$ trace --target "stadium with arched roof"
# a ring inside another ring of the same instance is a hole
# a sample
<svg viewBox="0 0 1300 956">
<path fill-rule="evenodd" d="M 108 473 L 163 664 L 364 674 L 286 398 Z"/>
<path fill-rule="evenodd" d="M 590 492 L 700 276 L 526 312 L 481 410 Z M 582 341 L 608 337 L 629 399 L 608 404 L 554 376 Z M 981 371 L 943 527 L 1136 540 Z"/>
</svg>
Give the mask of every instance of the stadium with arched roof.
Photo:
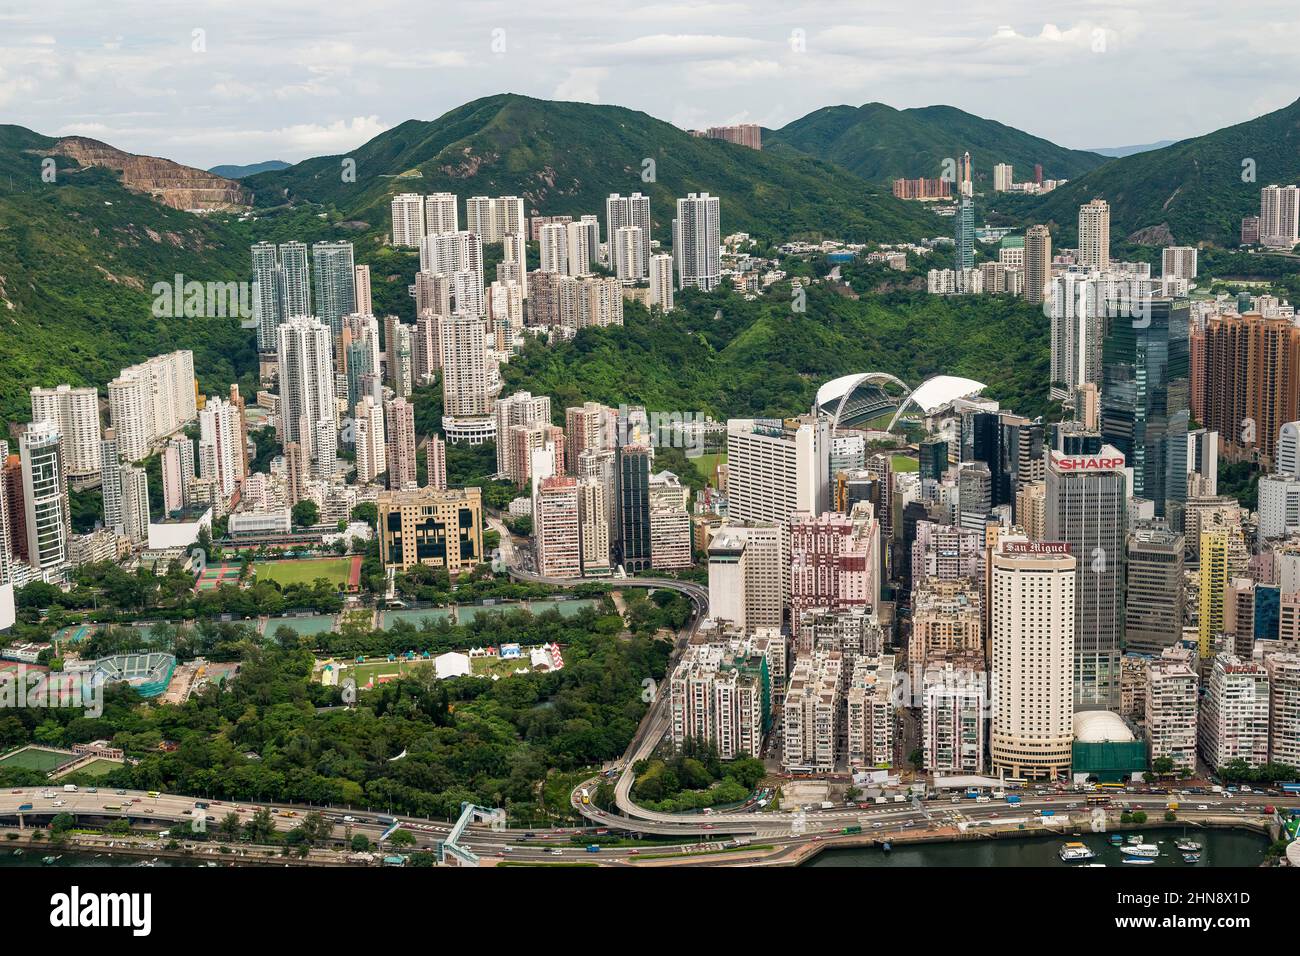
<svg viewBox="0 0 1300 956">
<path fill-rule="evenodd" d="M 986 388 L 984 384 L 972 379 L 947 375 L 931 376 L 914 390 L 896 375 L 880 372 L 864 372 L 841 376 L 822 385 L 817 392 L 814 410 L 831 418 L 833 432 L 840 427 L 861 427 L 888 414 L 893 413 L 885 430 L 892 431 L 905 412 L 913 408 L 928 418 L 961 401 L 975 399 Z"/>
</svg>

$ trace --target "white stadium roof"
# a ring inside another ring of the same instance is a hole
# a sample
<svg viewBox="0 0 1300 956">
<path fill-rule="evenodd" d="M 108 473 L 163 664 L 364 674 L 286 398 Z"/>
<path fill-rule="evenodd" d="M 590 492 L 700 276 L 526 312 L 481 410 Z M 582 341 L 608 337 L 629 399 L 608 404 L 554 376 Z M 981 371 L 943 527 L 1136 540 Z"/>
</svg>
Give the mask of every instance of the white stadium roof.
<svg viewBox="0 0 1300 956">
<path fill-rule="evenodd" d="M 1129 742 L 1135 739 L 1134 735 L 1119 715 L 1106 711 L 1084 711 L 1074 714 L 1074 733 L 1076 740 L 1086 743 L 1115 742 Z"/>
<path fill-rule="evenodd" d="M 985 384 L 968 378 L 944 375 L 938 375 L 926 380 L 911 393 L 909 401 L 923 412 L 929 414 L 960 399 L 971 398 L 983 391 Z"/>
</svg>

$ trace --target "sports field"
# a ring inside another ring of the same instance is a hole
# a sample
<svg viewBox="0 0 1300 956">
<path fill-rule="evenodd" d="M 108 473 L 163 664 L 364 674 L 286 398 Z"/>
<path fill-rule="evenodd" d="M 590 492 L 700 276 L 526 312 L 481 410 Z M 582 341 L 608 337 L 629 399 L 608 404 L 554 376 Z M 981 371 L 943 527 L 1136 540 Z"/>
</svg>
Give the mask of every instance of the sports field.
<svg viewBox="0 0 1300 956">
<path fill-rule="evenodd" d="M 239 563 L 223 562 L 205 567 L 202 573 L 196 580 L 195 591 L 212 590 L 224 584 L 237 585 L 241 566 Z"/>
<path fill-rule="evenodd" d="M 919 463 L 918 459 L 909 455 L 897 454 L 892 455 L 892 470 L 898 473 L 915 472 L 919 471 Z"/>
<path fill-rule="evenodd" d="M 0 758 L 0 767 L 26 769 L 48 772 L 74 760 L 75 756 L 60 752 L 33 747 L 28 747 L 10 753 Z"/>
<path fill-rule="evenodd" d="M 259 562 L 254 562 L 253 569 L 256 578 L 278 582 L 282 586 L 312 584 L 319 578 L 324 578 L 337 587 L 341 585 L 358 586 L 361 556 L 352 557 L 311 559 L 295 559 Z"/>
<path fill-rule="evenodd" d="M 360 664 L 344 663 L 340 678 L 353 678 L 359 688 L 367 688 L 372 680 L 376 686 L 388 679 L 394 679 L 422 665 L 433 667 L 432 659 L 417 658 L 410 660 L 404 658 L 393 661 L 380 661 L 370 660 Z M 527 655 L 519 659 L 507 660 L 486 656 L 470 658 L 471 673 L 477 676 L 490 676 L 507 677 L 522 669 L 530 669 Z"/>
<path fill-rule="evenodd" d="M 102 777 L 123 766 L 122 762 L 103 759 L 96 759 L 77 769 L 76 774 L 84 774 L 94 777 Z"/>
</svg>

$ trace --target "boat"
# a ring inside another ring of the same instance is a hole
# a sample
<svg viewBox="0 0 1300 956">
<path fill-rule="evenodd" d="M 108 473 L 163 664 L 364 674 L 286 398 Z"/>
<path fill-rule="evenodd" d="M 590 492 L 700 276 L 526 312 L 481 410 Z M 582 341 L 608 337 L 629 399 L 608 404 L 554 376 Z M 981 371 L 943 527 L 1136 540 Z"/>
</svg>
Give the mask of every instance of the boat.
<svg viewBox="0 0 1300 956">
<path fill-rule="evenodd" d="M 1082 842 L 1070 842 L 1062 845 L 1057 853 L 1062 862 L 1076 862 L 1095 858 L 1095 853 Z"/>
<path fill-rule="evenodd" d="M 1152 844 L 1137 844 L 1126 846 L 1121 848 L 1121 852 L 1127 856 L 1143 858 L 1154 858 L 1159 856 L 1159 846 Z"/>
<path fill-rule="evenodd" d="M 1201 844 L 1191 840 L 1183 838 L 1175 841 L 1175 846 L 1181 851 L 1194 853 L 1199 852 L 1202 848 Z"/>
<path fill-rule="evenodd" d="M 1185 863 L 1194 864 L 1199 862 L 1201 858 L 1200 853 L 1190 852 L 1186 852 L 1181 855 Z"/>
<path fill-rule="evenodd" d="M 1131 845 L 1136 845 L 1144 843 L 1144 837 L 1140 834 L 1132 835 L 1127 838 L 1127 843 Z"/>
<path fill-rule="evenodd" d="M 50 855 L 42 858 L 42 863 L 47 865 L 52 864 L 56 861 L 61 858 L 61 855 Z"/>
<path fill-rule="evenodd" d="M 892 852 L 892 846 L 890 842 L 887 841 L 883 843 L 882 848 L 883 852 L 888 853 Z"/>
<path fill-rule="evenodd" d="M 1118 834 L 1113 834 L 1110 838 L 1110 843 L 1115 846 L 1119 846 L 1123 844 L 1124 841 L 1122 836 Z"/>
<path fill-rule="evenodd" d="M 1130 856 L 1126 856 L 1123 860 L 1123 864 L 1144 865 L 1149 865 L 1154 863 L 1154 860 L 1147 858 Z"/>
</svg>

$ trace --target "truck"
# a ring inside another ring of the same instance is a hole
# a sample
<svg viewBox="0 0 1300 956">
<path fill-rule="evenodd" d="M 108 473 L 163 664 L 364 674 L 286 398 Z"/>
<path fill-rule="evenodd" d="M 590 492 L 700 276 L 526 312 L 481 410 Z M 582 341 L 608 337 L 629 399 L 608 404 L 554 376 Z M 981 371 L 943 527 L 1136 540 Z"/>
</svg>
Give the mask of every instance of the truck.
<svg viewBox="0 0 1300 956">
<path fill-rule="evenodd" d="M 586 852 L 592 853 L 596 853 L 600 852 L 601 848 L 598 844 L 591 844 L 586 847 Z"/>
<path fill-rule="evenodd" d="M 33 804 L 29 802 L 21 804 L 18 808 L 18 812 L 29 811 L 33 810 Z"/>
<path fill-rule="evenodd" d="M 834 807 L 834 803 L 830 801 L 824 801 L 820 803 L 820 808 L 823 810 L 829 810 Z"/>
<path fill-rule="evenodd" d="M 966 799 L 970 799 L 972 800 L 976 799 L 980 796 L 978 789 L 973 788 L 966 790 L 965 795 Z"/>
<path fill-rule="evenodd" d="M 1015 806 L 1021 804 L 1022 798 L 1018 795 L 1006 795 L 1006 801 L 1008 805 Z"/>
<path fill-rule="evenodd" d="M 64 792 L 77 792 L 78 788 L 76 784 L 65 784 L 63 787 Z"/>
<path fill-rule="evenodd" d="M 842 832 L 844 835 L 859 834 L 862 832 L 862 825 L 851 825 L 843 828 Z"/>
<path fill-rule="evenodd" d="M 1294 782 L 1290 783 L 1284 783 L 1280 784 L 1280 788 L 1283 793 L 1292 794 L 1300 794 L 1300 782 Z"/>
<path fill-rule="evenodd" d="M 1055 811 L 1048 809 L 1044 809 L 1040 811 L 1040 817 L 1051 817 L 1055 815 Z"/>
</svg>

